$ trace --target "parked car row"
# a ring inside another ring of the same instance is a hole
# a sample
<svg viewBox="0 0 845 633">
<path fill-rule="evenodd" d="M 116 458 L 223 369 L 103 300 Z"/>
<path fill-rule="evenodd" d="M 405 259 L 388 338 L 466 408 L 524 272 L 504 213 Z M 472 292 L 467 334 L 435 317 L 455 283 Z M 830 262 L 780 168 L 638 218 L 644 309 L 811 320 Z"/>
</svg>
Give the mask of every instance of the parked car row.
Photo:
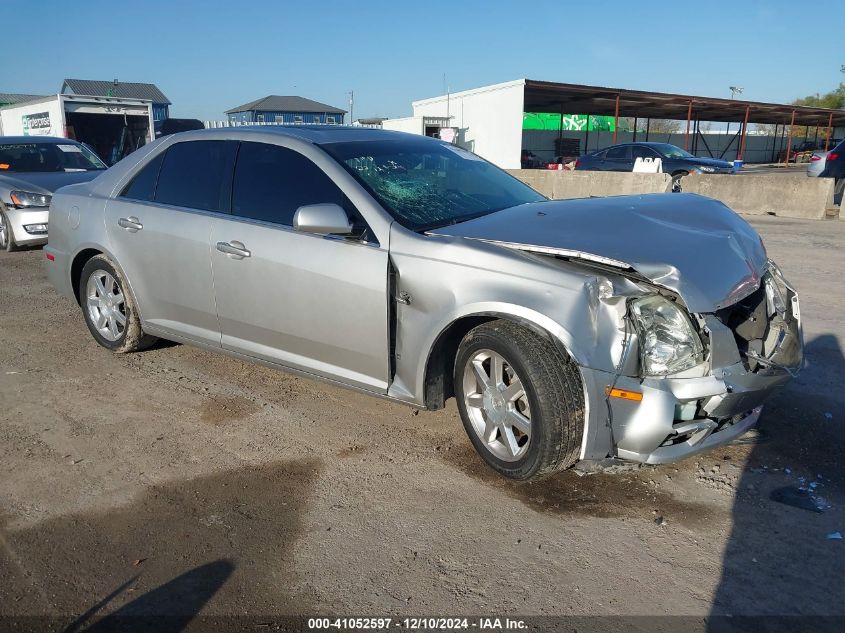
<svg viewBox="0 0 845 633">
<path fill-rule="evenodd" d="M 77 303 L 95 342 L 115 352 L 136 352 L 163 338 L 203 347 L 427 409 L 437 409 L 454 396 L 467 435 L 486 463 L 506 477 L 533 480 L 584 460 L 614 457 L 653 464 L 673 461 L 729 442 L 757 423 L 763 402 L 802 367 L 802 338 L 797 294 L 767 255 L 757 232 L 720 202 L 685 194 L 551 201 L 474 154 L 435 139 L 373 129 L 273 127 L 188 131 L 154 141 L 106 171 L 81 147 L 57 151 L 87 157 L 92 168 L 54 164 L 55 174 L 88 178 L 60 189 L 23 187 L 43 212 L 49 202 L 49 241 L 44 250 L 47 276 L 59 291 Z M 23 197 L 9 198 L 17 215 L 26 210 Z M 647 147 L 674 161 L 670 149 Z M 41 147 L 35 165 L 48 169 Z M 24 155 L 10 154 L 7 171 Z"/>
<path fill-rule="evenodd" d="M 672 175 L 672 191 L 677 192 L 681 191 L 681 178 L 692 173 L 723 174 L 734 173 L 733 163 L 721 160 L 696 156 L 676 146 L 666 143 L 650 142 L 617 144 L 582 156 L 577 160 L 575 166 L 575 170 L 619 171 L 632 172 L 637 158 L 657 160 L 661 159 L 663 172 Z"/>
</svg>

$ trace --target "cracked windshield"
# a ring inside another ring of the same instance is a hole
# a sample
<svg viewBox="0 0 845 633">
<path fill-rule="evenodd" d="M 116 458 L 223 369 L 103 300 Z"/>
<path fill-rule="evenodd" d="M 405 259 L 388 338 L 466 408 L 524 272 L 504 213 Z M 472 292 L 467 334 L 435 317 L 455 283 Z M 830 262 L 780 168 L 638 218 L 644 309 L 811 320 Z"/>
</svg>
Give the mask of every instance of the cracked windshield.
<svg viewBox="0 0 845 633">
<path fill-rule="evenodd" d="M 397 141 L 338 143 L 323 145 L 324 149 L 347 168 L 402 225 L 420 231 L 457 223 L 521 204 L 540 201 L 546 199 L 503 171 L 470 152 L 446 143 L 401 140 Z"/>
</svg>

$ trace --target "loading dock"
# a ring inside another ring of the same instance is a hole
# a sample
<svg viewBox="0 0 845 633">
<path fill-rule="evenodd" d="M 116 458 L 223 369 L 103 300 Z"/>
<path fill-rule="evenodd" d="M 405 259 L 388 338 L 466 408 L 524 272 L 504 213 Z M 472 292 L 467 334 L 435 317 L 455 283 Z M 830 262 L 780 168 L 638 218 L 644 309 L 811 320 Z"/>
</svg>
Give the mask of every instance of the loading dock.
<svg viewBox="0 0 845 633">
<path fill-rule="evenodd" d="M 52 136 L 70 138 L 90 145 L 107 164 L 111 165 L 153 139 L 154 130 L 152 102 L 147 100 L 59 94 L 0 108 L 0 134 L 7 136 Z"/>
</svg>

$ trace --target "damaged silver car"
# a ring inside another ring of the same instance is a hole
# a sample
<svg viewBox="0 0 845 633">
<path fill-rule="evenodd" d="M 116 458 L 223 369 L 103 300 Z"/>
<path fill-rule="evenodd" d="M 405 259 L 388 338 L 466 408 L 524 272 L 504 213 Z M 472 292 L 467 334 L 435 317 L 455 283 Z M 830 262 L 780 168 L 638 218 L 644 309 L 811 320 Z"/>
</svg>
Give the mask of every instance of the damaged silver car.
<svg viewBox="0 0 845 633">
<path fill-rule="evenodd" d="M 516 479 L 538 478 L 584 460 L 614 457 L 653 464 L 674 461 L 731 441 L 756 424 L 764 401 L 802 367 L 801 319 L 797 294 L 768 256 L 758 234 L 742 219 L 718 201 L 687 194 L 551 201 L 470 152 L 437 140 L 373 129 L 280 127 L 187 131 L 147 145 L 91 182 L 62 188 L 53 198 L 46 268 L 53 285 L 80 304 L 85 322 L 97 343 L 118 353 L 141 350 L 160 338 L 196 345 L 428 409 L 438 409 L 454 396 L 467 434 L 482 458 L 501 474 Z"/>
</svg>

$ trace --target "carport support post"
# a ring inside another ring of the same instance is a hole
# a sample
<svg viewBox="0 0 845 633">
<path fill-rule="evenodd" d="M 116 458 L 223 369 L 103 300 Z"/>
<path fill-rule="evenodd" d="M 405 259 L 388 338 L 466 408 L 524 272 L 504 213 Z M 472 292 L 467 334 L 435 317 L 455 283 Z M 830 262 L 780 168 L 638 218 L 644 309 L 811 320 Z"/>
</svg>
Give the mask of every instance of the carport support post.
<svg viewBox="0 0 845 633">
<path fill-rule="evenodd" d="M 747 132 L 747 128 L 749 119 L 750 111 L 750 105 L 746 107 L 746 110 L 742 130 L 742 134 L 738 158 L 738 160 L 743 160 L 746 144 Z"/>
<path fill-rule="evenodd" d="M 649 139 L 650 125 L 650 117 L 648 117 L 647 120 L 646 131 L 646 135 L 645 140 L 647 143 Z"/>
<path fill-rule="evenodd" d="M 824 151 L 827 152 L 829 147 L 829 143 L 832 132 L 832 120 L 833 114 L 831 111 L 829 118 L 827 129 L 825 145 Z"/>
<path fill-rule="evenodd" d="M 633 131 L 633 135 L 632 142 L 636 142 L 637 130 L 638 119 L 636 116 L 634 119 Z"/>
<path fill-rule="evenodd" d="M 615 102 L 614 126 L 613 143 L 616 144 L 618 135 L 619 113 L 620 101 L 620 96 L 621 95 L 617 94 Z"/>
<path fill-rule="evenodd" d="M 786 153 L 786 158 L 785 162 L 787 166 L 790 158 L 791 150 L 791 143 L 795 118 L 795 110 L 793 110 L 791 116 L 791 120 L 787 138 Z"/>
<path fill-rule="evenodd" d="M 687 119 L 685 135 L 684 142 L 684 150 L 688 152 L 689 146 L 689 135 L 692 112 L 693 101 L 690 99 L 688 107 Z"/>
</svg>

